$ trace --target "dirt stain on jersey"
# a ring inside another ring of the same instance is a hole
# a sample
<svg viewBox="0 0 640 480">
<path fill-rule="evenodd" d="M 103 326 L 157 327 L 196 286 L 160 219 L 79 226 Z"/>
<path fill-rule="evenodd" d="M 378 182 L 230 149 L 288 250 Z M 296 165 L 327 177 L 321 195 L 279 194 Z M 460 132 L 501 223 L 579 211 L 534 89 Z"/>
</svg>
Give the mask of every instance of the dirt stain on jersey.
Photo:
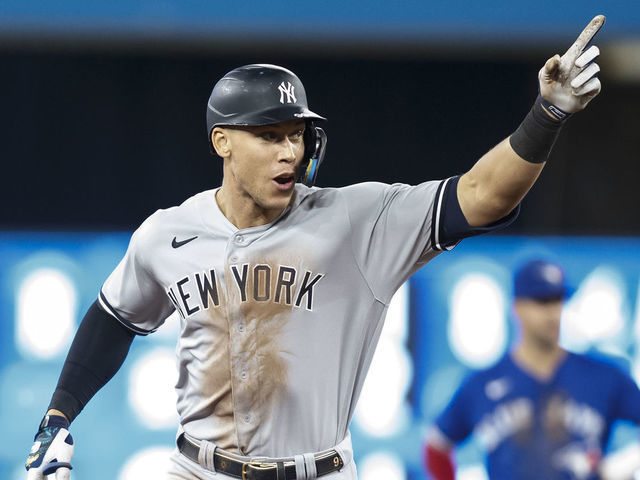
<svg viewBox="0 0 640 480">
<path fill-rule="evenodd" d="M 241 307 L 245 318 L 252 318 L 255 341 L 247 347 L 253 347 L 257 362 L 256 383 L 256 397 L 262 407 L 262 413 L 267 414 L 273 403 L 278 401 L 281 395 L 285 393 L 287 384 L 287 365 L 283 355 L 290 353 L 285 351 L 282 345 L 284 328 L 290 320 L 292 307 L 286 304 L 249 302 Z"/>
<path fill-rule="evenodd" d="M 203 382 L 203 396 L 209 400 L 216 427 L 212 431 L 216 436 L 210 439 L 220 448 L 238 453 L 237 448 L 238 438 L 235 425 L 234 408 L 232 389 L 230 358 L 230 340 L 228 319 L 223 309 L 209 309 L 208 314 L 210 325 L 205 325 L 201 328 L 210 328 L 214 330 L 213 340 L 205 355 L 198 360 L 206 365 L 206 378 Z"/>
<path fill-rule="evenodd" d="M 274 276 L 282 265 L 292 266 L 292 261 L 270 262 L 250 263 L 256 267 L 249 269 L 248 284 L 252 286 L 254 293 L 248 300 L 239 304 L 240 317 L 247 322 L 247 332 L 242 343 L 242 350 L 251 357 L 251 363 L 255 371 L 251 383 L 254 390 L 252 397 L 260 407 L 261 413 L 265 415 L 284 392 L 286 388 L 287 378 L 287 369 L 286 362 L 283 356 L 289 353 L 284 350 L 283 343 L 283 331 L 290 320 L 293 306 L 284 301 L 284 294 L 280 302 L 276 302 L 276 282 Z"/>
<path fill-rule="evenodd" d="M 225 274 L 226 292 L 230 315 L 231 366 L 232 374 L 236 377 L 233 383 L 233 392 L 235 408 L 249 408 L 254 418 L 252 424 L 255 430 L 266 419 L 270 417 L 273 410 L 287 392 L 288 371 L 286 357 L 291 354 L 284 344 L 286 326 L 290 322 L 293 307 L 291 298 L 301 279 L 301 260 L 290 254 L 280 255 L 273 254 L 269 259 L 257 259 L 241 264 L 248 265 L 244 284 L 247 289 L 243 292 L 238 288 L 239 282 L 235 279 L 231 266 L 227 267 Z M 288 272 L 293 269 L 297 270 L 296 285 L 289 291 L 282 285 L 283 281 L 292 278 Z M 238 264 L 235 268 L 235 275 L 242 271 Z M 243 425 L 243 431 L 249 431 L 248 425 Z M 241 450 L 245 449 L 248 445 L 240 445 Z M 246 376 L 242 379 L 244 370 Z"/>
<path fill-rule="evenodd" d="M 272 416 L 273 411 L 288 391 L 288 374 L 287 359 L 292 353 L 287 351 L 285 344 L 286 327 L 290 320 L 293 307 L 291 299 L 302 281 L 303 261 L 290 254 L 272 255 L 267 261 L 263 259 L 244 262 L 238 265 L 227 265 L 224 274 L 224 287 L 220 289 L 221 308 L 208 309 L 208 324 L 201 327 L 214 329 L 213 341 L 206 357 L 198 360 L 206 364 L 207 377 L 203 386 L 206 398 L 211 399 L 211 410 L 216 426 L 216 438 L 210 439 L 224 450 L 240 454 L 251 448 L 248 444 L 261 423 Z M 295 284 L 288 290 L 286 284 L 292 278 L 289 272 L 292 268 L 296 270 Z M 249 423 L 244 422 L 243 418 L 249 412 L 254 419 Z M 242 273 L 246 264 L 246 273 Z"/>
</svg>

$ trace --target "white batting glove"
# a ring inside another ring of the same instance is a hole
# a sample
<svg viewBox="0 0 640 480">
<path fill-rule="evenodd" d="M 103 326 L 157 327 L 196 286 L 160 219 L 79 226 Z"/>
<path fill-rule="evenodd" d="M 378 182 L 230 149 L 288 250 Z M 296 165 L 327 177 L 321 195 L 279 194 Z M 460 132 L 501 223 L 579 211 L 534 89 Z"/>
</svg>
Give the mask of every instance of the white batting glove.
<svg viewBox="0 0 640 480">
<path fill-rule="evenodd" d="M 601 90 L 601 84 L 596 75 L 600 70 L 598 64 L 593 62 L 599 54 L 598 46 L 592 46 L 585 51 L 584 49 L 604 24 L 606 18 L 602 15 L 598 15 L 592 19 L 569 49 L 561 56 L 557 54 L 548 60 L 539 72 L 539 84 L 541 97 L 552 105 L 546 107 L 555 116 L 562 120 L 566 115 L 582 110 Z M 560 110 L 555 112 L 553 106 Z"/>
<path fill-rule="evenodd" d="M 27 480 L 44 480 L 47 476 L 55 473 L 55 480 L 69 480 L 72 467 L 70 463 L 74 447 L 72 437 L 68 430 L 69 423 L 65 417 L 54 415 L 49 415 L 44 418 L 36 435 L 28 458 L 25 464 L 27 471 Z"/>
</svg>

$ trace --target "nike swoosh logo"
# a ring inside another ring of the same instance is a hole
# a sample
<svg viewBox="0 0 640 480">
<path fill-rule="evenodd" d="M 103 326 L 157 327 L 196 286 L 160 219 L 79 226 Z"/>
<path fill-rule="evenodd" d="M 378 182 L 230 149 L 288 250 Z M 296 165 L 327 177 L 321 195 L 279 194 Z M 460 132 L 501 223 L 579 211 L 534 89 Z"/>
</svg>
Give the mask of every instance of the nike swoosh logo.
<svg viewBox="0 0 640 480">
<path fill-rule="evenodd" d="M 181 241 L 177 241 L 176 237 L 173 238 L 171 245 L 174 248 L 178 248 L 198 238 L 198 236 L 195 236 Z"/>
</svg>

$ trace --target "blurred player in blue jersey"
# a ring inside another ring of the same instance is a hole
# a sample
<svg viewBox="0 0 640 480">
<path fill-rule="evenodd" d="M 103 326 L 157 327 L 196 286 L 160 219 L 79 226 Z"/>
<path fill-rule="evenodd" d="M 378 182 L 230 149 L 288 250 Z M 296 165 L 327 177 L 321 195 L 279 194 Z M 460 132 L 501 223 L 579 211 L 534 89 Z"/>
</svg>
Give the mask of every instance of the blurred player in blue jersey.
<svg viewBox="0 0 640 480">
<path fill-rule="evenodd" d="M 472 374 L 461 385 L 446 408 L 436 420 L 429 432 L 424 452 L 426 468 L 435 480 L 453 480 L 455 470 L 451 449 L 474 432 L 486 449 L 488 472 L 491 480 L 594 480 L 599 478 L 599 463 L 610 435 L 612 423 L 619 419 L 640 423 L 640 392 L 635 382 L 618 368 L 563 349 L 558 344 L 561 313 L 568 292 L 563 271 L 558 265 L 539 260 L 524 263 L 516 272 L 514 282 L 514 310 L 521 330 L 516 346 L 492 367 Z"/>
</svg>

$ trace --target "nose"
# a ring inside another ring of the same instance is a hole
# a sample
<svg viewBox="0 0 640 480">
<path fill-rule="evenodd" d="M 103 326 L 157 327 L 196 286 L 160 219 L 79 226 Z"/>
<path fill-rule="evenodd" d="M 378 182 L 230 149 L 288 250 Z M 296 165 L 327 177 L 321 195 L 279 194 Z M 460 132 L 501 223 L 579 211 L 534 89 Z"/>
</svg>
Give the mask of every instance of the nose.
<svg viewBox="0 0 640 480">
<path fill-rule="evenodd" d="M 280 160 L 289 163 L 294 163 L 296 159 L 296 145 L 286 136 L 281 143 L 281 147 L 279 155 L 280 156 Z"/>
</svg>

